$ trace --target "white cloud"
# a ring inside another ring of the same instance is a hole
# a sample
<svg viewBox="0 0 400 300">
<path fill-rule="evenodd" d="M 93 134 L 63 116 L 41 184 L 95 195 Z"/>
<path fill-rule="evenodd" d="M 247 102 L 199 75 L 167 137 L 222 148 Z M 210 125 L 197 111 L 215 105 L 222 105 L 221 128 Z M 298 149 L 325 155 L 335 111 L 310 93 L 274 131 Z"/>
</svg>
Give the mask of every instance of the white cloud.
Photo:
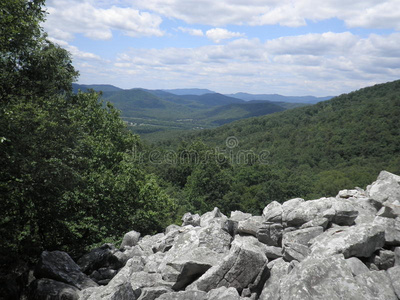
<svg viewBox="0 0 400 300">
<path fill-rule="evenodd" d="M 343 0 L 295 0 L 217 0 L 130 0 L 125 3 L 150 10 L 158 14 L 171 18 L 179 19 L 191 24 L 195 23 L 216 26 L 224 26 L 230 24 L 268 25 L 277 24 L 294 27 L 305 25 L 307 19 L 316 21 L 334 18 L 342 20 L 350 27 L 379 28 L 386 28 L 400 30 L 400 0 L 357 0 L 353 1 Z"/>
<path fill-rule="evenodd" d="M 75 46 L 71 45 L 67 42 L 62 40 L 55 39 L 50 37 L 49 39 L 52 43 L 57 44 L 68 51 L 72 55 L 73 59 L 94 60 L 102 61 L 101 57 L 95 54 L 89 52 L 85 52 L 80 50 Z"/>
<path fill-rule="evenodd" d="M 93 6 L 92 1 L 60 0 L 51 0 L 47 2 L 47 10 L 49 14 L 44 26 L 50 36 L 59 39 L 68 40 L 72 40 L 75 33 L 80 33 L 89 38 L 103 40 L 111 39 L 113 35 L 112 30 L 119 30 L 125 35 L 134 37 L 141 36 L 162 36 L 163 34 L 159 27 L 162 21 L 161 17 L 147 12 L 141 12 L 135 8 L 113 6 L 106 8 L 100 8 Z"/>
<path fill-rule="evenodd" d="M 400 53 L 395 51 L 395 46 L 400 40 L 400 34 L 381 36 L 372 35 L 364 38 L 348 33 L 327 33 L 321 34 L 304 35 L 299 37 L 284 37 L 262 43 L 259 39 L 238 39 L 222 45 L 213 45 L 191 48 L 131 49 L 120 54 L 114 63 L 107 69 L 101 66 L 103 72 L 115 79 L 114 85 L 128 88 L 136 87 L 152 88 L 191 87 L 205 87 L 221 92 L 249 91 L 256 93 L 272 92 L 289 95 L 299 94 L 334 95 L 360 88 L 360 87 L 396 79 L 400 77 Z M 80 73 L 92 76 L 91 83 L 97 78 L 92 69 L 86 74 L 84 68 Z"/>
<path fill-rule="evenodd" d="M 182 32 L 187 33 L 193 36 L 204 36 L 204 34 L 202 30 L 198 29 L 182 27 L 178 27 L 178 31 L 179 30 Z"/>
<path fill-rule="evenodd" d="M 243 33 L 235 32 L 228 31 L 227 29 L 219 28 L 214 28 L 207 31 L 206 32 L 206 37 L 210 39 L 217 43 L 219 43 L 221 40 L 234 38 L 235 37 L 243 37 L 244 35 Z"/>
</svg>

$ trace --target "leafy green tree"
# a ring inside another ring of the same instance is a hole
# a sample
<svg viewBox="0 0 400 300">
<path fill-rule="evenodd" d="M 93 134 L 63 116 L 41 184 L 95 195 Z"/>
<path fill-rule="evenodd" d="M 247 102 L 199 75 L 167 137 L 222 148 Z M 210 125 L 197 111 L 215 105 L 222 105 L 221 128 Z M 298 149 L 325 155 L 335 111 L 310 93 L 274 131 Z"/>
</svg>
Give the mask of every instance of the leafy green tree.
<svg viewBox="0 0 400 300">
<path fill-rule="evenodd" d="M 1 20 L 0 85 L 0 166 L 0 235 L 2 239 L 0 254 L 3 258 L 12 255 L 35 256 L 43 249 L 64 249 L 76 256 L 92 245 L 106 239 L 117 240 L 128 230 L 135 229 L 145 233 L 151 233 L 161 229 L 169 220 L 174 204 L 158 185 L 156 177 L 147 174 L 134 152 L 142 147 L 139 138 L 127 130 L 116 109 L 99 101 L 99 94 L 94 92 L 71 94 L 71 85 L 77 74 L 72 65 L 68 52 L 48 41 L 39 24 L 44 18 L 43 1 L 5 0 L 0 3 Z"/>
</svg>

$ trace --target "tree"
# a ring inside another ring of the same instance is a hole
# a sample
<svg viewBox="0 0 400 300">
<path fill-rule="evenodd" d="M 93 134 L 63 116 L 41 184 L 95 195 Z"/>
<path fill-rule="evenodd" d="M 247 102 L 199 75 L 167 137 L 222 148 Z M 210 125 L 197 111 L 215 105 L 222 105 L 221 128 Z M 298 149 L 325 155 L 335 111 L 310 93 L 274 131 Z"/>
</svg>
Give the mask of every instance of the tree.
<svg viewBox="0 0 400 300">
<path fill-rule="evenodd" d="M 77 255 L 92 245 L 108 239 L 117 240 L 127 231 L 134 229 L 150 234 L 162 228 L 168 220 L 173 203 L 158 186 L 156 178 L 147 174 L 132 152 L 142 147 L 139 138 L 128 131 L 113 105 L 101 103 L 99 94 L 95 92 L 72 94 L 71 87 L 77 73 L 74 69 L 68 52 L 48 41 L 39 23 L 45 18 L 42 8 L 44 1 L 6 0 L 0 3 L 1 22 L 0 83 L 0 166 L 0 234 L 2 241 L 0 248 L 0 256 L 20 255 L 33 258 L 44 249 L 61 249 Z"/>
</svg>

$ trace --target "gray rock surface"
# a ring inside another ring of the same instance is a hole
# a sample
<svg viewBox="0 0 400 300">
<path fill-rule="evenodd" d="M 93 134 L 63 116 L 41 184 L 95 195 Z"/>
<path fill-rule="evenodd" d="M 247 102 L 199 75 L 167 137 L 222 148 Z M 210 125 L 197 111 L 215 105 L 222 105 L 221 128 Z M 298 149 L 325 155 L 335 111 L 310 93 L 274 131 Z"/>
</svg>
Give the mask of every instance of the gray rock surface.
<svg viewBox="0 0 400 300">
<path fill-rule="evenodd" d="M 249 236 L 237 236 L 232 245 L 231 251 L 220 264 L 211 268 L 201 277 L 187 288 L 190 290 L 200 290 L 208 292 L 213 289 L 221 287 L 233 287 L 239 290 L 246 288 L 249 284 L 253 282 L 261 271 L 263 266 L 267 261 L 264 245 L 258 242 L 256 238 Z"/>
<path fill-rule="evenodd" d="M 195 226 L 200 226 L 200 217 L 198 214 L 194 214 L 194 215 L 189 212 L 185 214 L 184 215 L 182 218 L 182 226 L 193 225 L 191 226 L 197 227 Z"/>
<path fill-rule="evenodd" d="M 400 176 L 390 173 L 386 171 L 382 171 L 379 175 L 376 181 L 367 187 L 367 191 L 370 197 L 375 200 L 383 204 L 385 201 L 394 202 L 398 199 L 400 202 L 400 191 L 399 187 L 400 185 Z"/>
<path fill-rule="evenodd" d="M 280 288 L 281 296 L 282 300 L 290 299 L 295 300 L 307 300 L 324 299 L 337 300 L 342 299 L 365 300 L 367 293 L 359 286 L 345 260 L 342 255 L 334 255 L 329 257 L 321 258 L 310 257 L 306 259 L 299 264 L 286 276 L 282 280 Z M 280 298 L 271 298 L 275 300 Z"/>
<path fill-rule="evenodd" d="M 259 241 L 269 246 L 274 246 L 279 247 L 281 244 L 282 236 L 283 232 L 283 228 L 282 224 L 269 222 L 263 222 L 261 226 L 259 228 L 257 232 L 257 237 Z"/>
<path fill-rule="evenodd" d="M 370 271 L 372 272 L 367 272 L 359 275 L 355 277 L 357 282 L 363 289 L 367 291 L 365 299 L 394 300 L 398 300 L 393 288 L 391 281 L 389 277 L 385 271 Z"/>
<path fill-rule="evenodd" d="M 352 256 L 361 257 L 369 257 L 377 250 L 381 248 L 385 243 L 385 231 L 384 227 L 377 225 L 362 224 L 360 225 L 345 227 L 337 227 L 329 229 L 317 237 L 310 241 L 311 245 L 311 255 L 318 256 L 329 256 L 341 253 L 347 258 Z"/>
<path fill-rule="evenodd" d="M 202 291 L 196 291 L 190 290 L 188 291 L 174 292 L 170 293 L 166 293 L 157 298 L 157 300 L 207 300 L 206 295 L 208 294 Z"/>
<path fill-rule="evenodd" d="M 400 298 L 400 266 L 396 266 L 387 270 L 387 273 L 391 281 L 392 286 L 398 298 Z"/>
<path fill-rule="evenodd" d="M 317 226 L 319 227 L 312 227 L 296 230 L 289 232 L 283 234 L 282 243 L 282 245 L 286 245 L 289 241 L 289 243 L 294 243 L 301 244 L 307 246 L 310 240 L 320 235 L 323 231 L 323 227 Z"/>
<path fill-rule="evenodd" d="M 261 294 L 259 300 L 270 300 L 279 299 L 280 295 L 280 287 L 282 279 L 289 273 L 290 264 L 281 258 L 280 258 L 268 264 L 268 268 L 272 269 L 270 270 L 270 276 L 267 280 L 264 286 Z"/>
<path fill-rule="evenodd" d="M 390 218 L 386 218 L 377 216 L 372 223 L 377 224 L 383 226 L 385 230 L 385 237 L 386 245 L 393 246 L 400 246 L 400 220 L 398 220 Z"/>
<path fill-rule="evenodd" d="M 346 259 L 346 262 L 350 268 L 353 275 L 356 276 L 364 273 L 368 273 L 370 271 L 366 265 L 359 259 L 355 257 L 351 257 L 351 258 Z"/>
<path fill-rule="evenodd" d="M 81 271 L 79 267 L 71 258 L 67 253 L 60 251 L 51 251 L 53 252 L 44 251 L 41 255 L 40 259 L 35 269 L 34 274 L 36 278 L 47 278 L 66 283 L 75 287 L 81 290 L 86 288 L 99 286 L 96 283 L 83 273 Z"/>
<path fill-rule="evenodd" d="M 217 208 L 200 216 L 187 213 L 183 218 L 184 226 L 170 225 L 164 233 L 139 238 L 137 233 L 127 233 L 122 249 L 118 250 L 111 245 L 105 245 L 84 256 L 80 263 L 82 268 L 102 286 L 95 286 L 66 253 L 44 252 L 35 272 L 38 278 L 31 286 L 36 295 L 34 299 L 46 299 L 42 290 L 51 286 L 50 299 L 60 299 L 63 288 L 71 293 L 65 295 L 65 299 L 95 300 L 118 299 L 149 300 L 161 299 L 204 300 L 303 300 L 312 299 L 329 300 L 350 299 L 354 300 L 397 299 L 400 295 L 400 220 L 399 213 L 400 177 L 383 171 L 377 180 L 365 191 L 359 188 L 340 191 L 336 197 L 306 201 L 300 198 L 292 199 L 282 203 L 272 202 L 265 207 L 261 217 L 238 211 L 232 212 L 229 219 Z"/>
<path fill-rule="evenodd" d="M 36 300 L 48 300 L 54 299 L 54 300 L 58 299 L 67 300 L 78 300 L 80 296 L 80 292 L 78 288 L 61 282 L 46 278 L 42 278 L 34 281 L 30 286 L 29 299 Z"/>
<path fill-rule="evenodd" d="M 141 234 L 139 232 L 133 231 L 129 231 L 131 232 L 126 233 L 123 238 L 121 245 L 121 249 L 122 248 L 126 246 L 132 247 L 136 245 L 137 245 L 138 242 Z"/>
</svg>

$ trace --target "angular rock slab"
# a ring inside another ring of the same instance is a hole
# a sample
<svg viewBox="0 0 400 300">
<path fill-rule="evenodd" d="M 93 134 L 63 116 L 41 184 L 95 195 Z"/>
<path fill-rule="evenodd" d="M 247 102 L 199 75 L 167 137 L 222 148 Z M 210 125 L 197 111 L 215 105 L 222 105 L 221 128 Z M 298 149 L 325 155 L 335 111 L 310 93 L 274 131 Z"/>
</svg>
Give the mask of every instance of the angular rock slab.
<svg viewBox="0 0 400 300">
<path fill-rule="evenodd" d="M 365 300 L 368 295 L 366 291 L 362 289 L 354 278 L 351 271 L 342 255 L 335 255 L 329 257 L 321 258 L 309 257 L 296 266 L 282 281 L 280 287 L 280 294 L 281 298 L 276 297 L 271 299 L 292 300 L 325 300 L 323 299 L 336 300 L 348 299 L 357 300 Z"/>
<path fill-rule="evenodd" d="M 221 287 L 233 287 L 240 291 L 245 288 L 257 278 L 267 260 L 265 253 L 265 246 L 252 236 L 237 236 L 232 244 L 232 247 L 230 252 L 219 265 L 215 266 L 210 269 L 196 281 L 194 283 L 187 287 L 187 290 L 199 290 L 208 292 L 213 289 Z"/>
<path fill-rule="evenodd" d="M 391 173 L 386 171 L 381 171 L 376 181 L 367 187 L 367 191 L 370 197 L 375 200 L 383 204 L 386 201 L 393 202 L 400 199 L 400 176 Z"/>
<path fill-rule="evenodd" d="M 266 282 L 264 286 L 261 294 L 258 300 L 270 300 L 279 299 L 280 295 L 280 287 L 281 281 L 289 272 L 290 264 L 281 258 L 269 263 L 268 266 L 271 270 L 270 271 L 270 276 Z"/>
<path fill-rule="evenodd" d="M 79 293 L 80 293 L 79 289 L 73 286 L 57 281 L 51 279 L 43 278 L 44 279 L 35 280 L 30 286 L 30 292 L 29 299 L 37 300 L 42 299 L 53 299 L 74 300 L 79 300 L 80 297 Z"/>
<path fill-rule="evenodd" d="M 366 295 L 365 300 L 373 300 L 377 299 L 382 300 L 397 300 L 397 297 L 395 293 L 392 285 L 391 280 L 385 271 L 372 271 L 370 272 L 364 273 L 357 276 L 355 278 L 358 283 L 360 287 L 366 290 Z"/>
<path fill-rule="evenodd" d="M 223 256 L 229 252 L 230 245 L 232 238 L 227 232 L 222 229 L 219 223 L 211 223 L 206 227 L 194 227 L 188 226 L 186 231 L 175 238 L 172 248 L 166 253 L 157 270 L 162 274 L 163 279 L 174 284 L 174 289 L 178 290 L 182 289 L 206 272 L 209 268 L 218 264 L 221 260 Z"/>
<path fill-rule="evenodd" d="M 283 215 L 282 222 L 287 224 L 288 227 L 299 227 L 315 219 L 323 217 L 338 225 L 352 225 L 357 217 L 359 213 L 350 200 L 345 199 L 327 198 L 321 198 L 321 199 L 299 202 L 297 207 L 291 207 L 287 212 L 283 205 Z"/>
<path fill-rule="evenodd" d="M 394 290 L 398 298 L 400 298 L 400 266 L 396 266 L 387 270 L 387 273 L 390 279 Z"/>
<path fill-rule="evenodd" d="M 323 233 L 323 227 L 317 226 L 319 227 L 312 227 L 296 230 L 289 232 L 287 232 L 283 234 L 282 243 L 283 247 L 287 242 L 301 244 L 307 246 L 310 240 L 318 236 Z"/>
<path fill-rule="evenodd" d="M 385 230 L 382 226 L 365 224 L 348 227 L 337 227 L 329 229 L 319 236 L 309 242 L 313 244 L 310 246 L 311 256 L 330 256 L 336 254 L 343 254 L 347 258 L 352 256 L 361 257 L 369 257 L 377 250 L 381 248 L 385 243 Z"/>
<path fill-rule="evenodd" d="M 207 293 L 206 298 L 208 300 L 239 300 L 241 299 L 239 294 L 235 288 L 231 287 L 232 288 L 221 287 L 220 288 L 214 289 Z"/>
<path fill-rule="evenodd" d="M 126 246 L 132 247 L 137 245 L 138 242 L 140 238 L 140 233 L 135 231 L 131 231 L 127 233 L 124 236 L 120 247 L 122 248 Z"/>
<path fill-rule="evenodd" d="M 400 246 L 400 221 L 396 219 L 389 218 L 385 218 L 377 216 L 372 223 L 377 224 L 383 226 L 385 229 L 385 240 L 387 245 L 392 246 Z"/>
<path fill-rule="evenodd" d="M 157 300 L 207 300 L 206 295 L 207 295 L 205 292 L 201 291 L 195 291 L 191 290 L 189 291 L 185 291 L 169 293 L 166 293 L 157 298 Z"/>
<path fill-rule="evenodd" d="M 41 255 L 40 259 L 35 269 L 34 274 L 36 278 L 47 278 L 66 283 L 75 287 L 81 290 L 86 288 L 99 286 L 95 282 L 82 273 L 79 267 L 72 259 L 67 253 L 60 251 L 55 251 L 49 252 L 44 250 Z"/>
</svg>

